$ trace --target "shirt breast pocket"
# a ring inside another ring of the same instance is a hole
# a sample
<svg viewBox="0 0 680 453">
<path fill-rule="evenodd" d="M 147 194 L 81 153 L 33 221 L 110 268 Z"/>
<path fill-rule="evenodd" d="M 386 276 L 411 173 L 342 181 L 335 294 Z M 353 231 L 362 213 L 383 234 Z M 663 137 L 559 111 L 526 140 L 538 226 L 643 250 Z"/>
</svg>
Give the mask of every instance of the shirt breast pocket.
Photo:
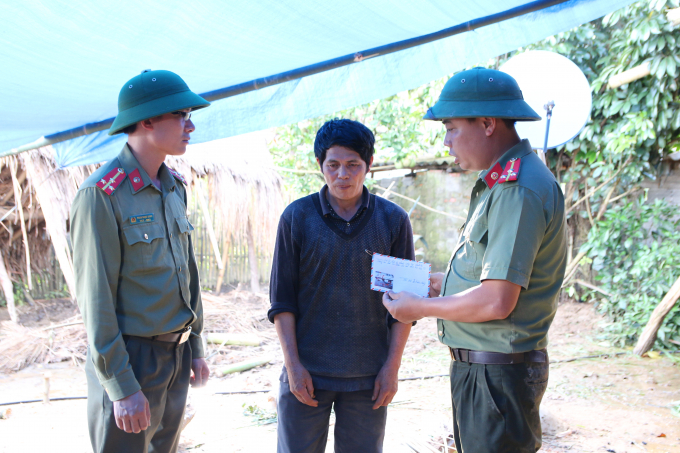
<svg viewBox="0 0 680 453">
<path fill-rule="evenodd" d="M 467 270 L 469 279 L 470 278 L 478 280 L 481 276 L 484 254 L 485 254 L 488 242 L 488 226 L 486 223 L 476 222 L 470 229 L 465 245 L 468 250 L 469 255 L 471 259 L 469 261 L 470 265 Z"/>
<path fill-rule="evenodd" d="M 164 240 L 166 236 L 163 226 L 158 223 L 148 223 L 128 227 L 123 229 L 125 240 L 123 267 L 123 272 L 127 271 L 131 274 L 141 275 L 156 272 L 164 267 L 166 241 Z"/>
<path fill-rule="evenodd" d="M 177 233 L 177 237 L 180 243 L 180 247 L 183 255 L 182 255 L 185 262 L 188 262 L 189 252 L 188 248 L 189 246 L 189 236 L 194 229 L 186 216 L 180 216 L 176 217 Z"/>
</svg>

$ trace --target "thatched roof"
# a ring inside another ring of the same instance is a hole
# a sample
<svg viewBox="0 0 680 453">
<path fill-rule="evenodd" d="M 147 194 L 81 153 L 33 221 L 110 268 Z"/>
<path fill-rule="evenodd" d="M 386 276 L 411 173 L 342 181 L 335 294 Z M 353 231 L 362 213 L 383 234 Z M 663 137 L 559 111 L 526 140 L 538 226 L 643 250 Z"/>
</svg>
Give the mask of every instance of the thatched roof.
<svg viewBox="0 0 680 453">
<path fill-rule="evenodd" d="M 208 202 L 224 236 L 222 243 L 245 243 L 248 229 L 252 228 L 255 247 L 261 250 L 268 250 L 272 247 L 279 215 L 283 209 L 282 181 L 275 169 L 268 151 L 264 135 L 257 133 L 198 145 L 191 145 L 184 156 L 167 158 L 167 164 L 184 175 L 188 183 L 189 195 L 197 189 L 206 194 Z M 22 239 L 21 221 L 17 210 L 5 215 L 16 206 L 11 172 L 15 167 L 17 180 L 21 187 L 24 224 L 27 228 L 31 268 L 37 271 L 46 267 L 44 262 L 52 245 L 70 291 L 74 294 L 73 274 L 68 235 L 68 223 L 70 207 L 80 184 L 95 170 L 97 166 L 72 167 L 65 169 L 57 168 L 52 147 L 46 147 L 19 155 L 0 159 L 0 218 L 6 217 L 0 230 L 0 247 L 4 264 L 12 281 L 27 281 L 26 255 Z M 2 286 L 2 271 L 0 267 L 0 286 Z"/>
<path fill-rule="evenodd" d="M 263 133 L 257 132 L 195 145 L 189 145 L 186 154 L 180 157 L 168 157 L 166 163 L 184 175 L 191 189 L 198 178 L 208 177 L 209 198 L 211 206 L 219 207 L 220 220 L 223 228 L 231 234 L 235 242 L 245 241 L 248 221 L 251 221 L 257 249 L 266 250 L 272 248 L 279 217 L 284 207 L 282 180 L 275 167 L 267 146 L 266 137 Z"/>
</svg>

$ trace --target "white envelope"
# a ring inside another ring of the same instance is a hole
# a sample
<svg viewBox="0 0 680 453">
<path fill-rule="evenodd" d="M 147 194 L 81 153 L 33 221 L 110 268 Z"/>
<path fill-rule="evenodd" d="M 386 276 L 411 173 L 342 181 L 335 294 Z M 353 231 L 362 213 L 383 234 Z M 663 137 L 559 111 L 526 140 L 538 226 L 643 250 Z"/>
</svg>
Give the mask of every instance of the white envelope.
<svg viewBox="0 0 680 453">
<path fill-rule="evenodd" d="M 429 297 L 431 264 L 427 263 L 412 261 L 376 253 L 372 253 L 371 282 L 371 289 L 376 291 L 385 292 L 395 292 L 408 291 L 423 297 Z"/>
</svg>

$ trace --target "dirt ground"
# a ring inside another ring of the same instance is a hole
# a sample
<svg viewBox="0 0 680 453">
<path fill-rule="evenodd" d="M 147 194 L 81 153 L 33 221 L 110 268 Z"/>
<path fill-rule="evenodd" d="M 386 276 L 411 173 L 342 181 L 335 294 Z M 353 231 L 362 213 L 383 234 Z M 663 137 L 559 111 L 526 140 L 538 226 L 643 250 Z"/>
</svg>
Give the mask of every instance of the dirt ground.
<svg viewBox="0 0 680 453">
<path fill-rule="evenodd" d="M 566 302 L 560 306 L 550 334 L 551 376 L 542 407 L 544 434 L 543 452 L 680 452 L 680 418 L 672 414 L 671 407 L 680 401 L 680 360 L 654 354 L 648 358 L 638 358 L 625 350 L 613 348 L 602 340 L 598 325 L 600 317 L 589 304 Z M 209 359 L 214 373 L 207 387 L 190 391 L 190 412 L 196 414 L 182 434 L 181 452 L 274 452 L 276 444 L 275 412 L 270 392 L 222 395 L 216 393 L 275 389 L 283 362 L 273 329 L 262 317 L 266 307 L 264 298 L 253 298 L 249 313 L 254 329 L 266 340 L 261 347 L 209 347 L 215 354 Z M 0 440 L 0 452 L 90 452 L 86 418 L 86 401 L 75 400 L 0 406 Z M 388 412 L 385 452 L 443 452 L 445 439 L 451 431 L 451 422 L 448 377 L 400 381 L 400 390 Z M 57 363 L 35 364 L 14 373 L 0 374 L 0 403 L 43 398 L 45 373 L 50 372 L 50 397 L 85 396 L 86 384 L 82 365 L 69 360 Z M 418 322 L 409 340 L 401 369 L 401 377 L 407 378 L 447 374 L 449 362 L 448 350 L 437 342 L 435 320 Z M 71 320 L 78 310 L 68 301 L 41 301 L 34 307 L 22 307 L 22 323 L 32 328 Z M 250 357 L 271 354 L 276 358 L 268 365 L 227 377 L 215 376 L 223 365 Z M 607 357 L 566 361 L 573 358 L 599 354 L 611 354 Z M 327 452 L 333 452 L 332 425 Z M 6 310 L 0 310 L 0 321 L 6 319 Z M 206 329 L 210 329 L 209 319 L 206 315 Z M 224 323 L 222 331 L 231 331 Z"/>
</svg>

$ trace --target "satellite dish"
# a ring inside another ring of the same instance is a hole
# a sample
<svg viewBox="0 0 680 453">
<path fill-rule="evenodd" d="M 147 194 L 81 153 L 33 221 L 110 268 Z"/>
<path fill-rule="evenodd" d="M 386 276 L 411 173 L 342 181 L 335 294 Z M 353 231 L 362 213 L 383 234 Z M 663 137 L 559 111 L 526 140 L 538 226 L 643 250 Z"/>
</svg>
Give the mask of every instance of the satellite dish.
<svg viewBox="0 0 680 453">
<path fill-rule="evenodd" d="M 585 75 L 571 60 L 557 53 L 546 51 L 529 51 L 515 56 L 502 65 L 499 69 L 515 78 L 521 88 L 525 101 L 542 117 L 542 121 L 526 122 L 517 122 L 516 128 L 520 137 L 529 139 L 533 148 L 544 148 L 546 132 L 546 122 L 549 122 L 547 148 L 555 148 L 568 142 L 581 132 L 590 115 L 592 103 L 591 89 Z M 545 107 L 553 101 L 552 118 L 547 118 L 548 112 Z"/>
</svg>

